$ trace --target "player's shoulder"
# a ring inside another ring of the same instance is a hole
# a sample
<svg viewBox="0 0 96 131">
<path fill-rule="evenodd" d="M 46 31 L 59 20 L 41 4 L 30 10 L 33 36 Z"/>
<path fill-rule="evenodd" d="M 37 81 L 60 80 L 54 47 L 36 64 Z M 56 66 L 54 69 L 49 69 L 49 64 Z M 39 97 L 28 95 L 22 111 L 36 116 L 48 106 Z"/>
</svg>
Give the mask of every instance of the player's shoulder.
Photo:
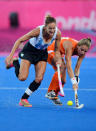
<svg viewBox="0 0 96 131">
<path fill-rule="evenodd" d="M 69 37 L 62 37 L 61 39 L 61 43 L 62 43 L 65 50 L 69 50 L 70 49 L 71 50 L 73 48 L 72 41 L 71 42 Z"/>
<path fill-rule="evenodd" d="M 34 36 L 35 37 L 39 36 L 40 32 L 40 28 L 38 27 L 34 27 L 31 31 L 27 32 L 31 35 L 29 36 Z"/>
<path fill-rule="evenodd" d="M 76 46 L 75 45 L 79 42 L 77 40 L 69 37 L 63 37 L 60 39 L 66 43 L 68 43 L 68 45 Z"/>
<path fill-rule="evenodd" d="M 45 25 L 40 25 L 35 28 L 35 29 L 40 32 L 43 28 L 44 26 Z"/>
</svg>

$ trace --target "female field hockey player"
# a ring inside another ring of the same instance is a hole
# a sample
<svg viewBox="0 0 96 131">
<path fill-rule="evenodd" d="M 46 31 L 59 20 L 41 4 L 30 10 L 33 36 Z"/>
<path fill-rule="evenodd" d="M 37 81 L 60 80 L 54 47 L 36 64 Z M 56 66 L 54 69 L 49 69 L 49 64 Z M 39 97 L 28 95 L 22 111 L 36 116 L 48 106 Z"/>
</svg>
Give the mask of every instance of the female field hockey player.
<svg viewBox="0 0 96 131">
<path fill-rule="evenodd" d="M 84 58 L 86 53 L 90 47 L 91 43 L 91 39 L 90 38 L 86 38 L 79 41 L 75 40 L 71 38 L 65 37 L 64 36 L 61 40 L 60 45 L 60 51 L 62 58 L 62 63 L 60 68 L 61 72 L 61 77 L 62 85 L 64 85 L 66 81 L 66 69 L 67 67 L 68 74 L 71 80 L 73 87 L 73 89 L 78 89 L 78 82 L 79 78 L 80 66 L 82 62 L 82 61 Z M 58 78 L 58 74 L 56 66 L 56 60 L 54 56 L 55 42 L 53 42 L 48 48 L 48 63 L 52 65 L 56 72 L 54 74 L 46 95 L 44 96 L 52 100 L 55 104 L 62 105 L 62 103 L 58 97 L 58 94 L 60 90 L 59 85 Z M 72 63 L 71 60 L 71 56 L 75 56 L 74 55 L 78 56 L 78 59 L 75 67 L 75 71 L 73 71 L 71 64 Z M 64 59 L 64 55 L 65 57 L 66 64 L 65 65 Z"/>
<path fill-rule="evenodd" d="M 12 49 L 10 54 L 9 55 L 6 59 L 5 61 L 6 65 L 6 68 L 10 68 L 12 64 L 15 68 L 15 73 L 19 80 L 23 81 L 27 79 L 29 73 L 29 69 L 31 64 L 34 64 L 35 68 L 35 79 L 29 86 L 26 90 L 21 99 L 19 103 L 20 106 L 31 107 L 33 106 L 28 102 L 28 100 L 29 96 L 36 90 L 37 90 L 40 85 L 43 78 L 45 72 L 48 55 L 47 51 L 47 47 L 52 44 L 52 43 L 55 39 L 55 56 L 57 60 L 58 58 L 58 63 L 61 63 L 62 61 L 60 56 L 59 47 L 60 42 L 61 38 L 61 33 L 57 27 L 56 26 L 56 22 L 55 18 L 52 17 L 48 15 L 45 20 L 45 25 L 43 25 L 39 26 L 23 36 L 16 41 Z M 29 40 L 25 45 L 19 54 L 19 56 L 21 59 L 21 63 L 19 66 L 19 62 L 17 58 L 16 57 L 14 58 L 13 56 L 16 50 L 22 42 L 27 41 L 25 40 Z"/>
</svg>

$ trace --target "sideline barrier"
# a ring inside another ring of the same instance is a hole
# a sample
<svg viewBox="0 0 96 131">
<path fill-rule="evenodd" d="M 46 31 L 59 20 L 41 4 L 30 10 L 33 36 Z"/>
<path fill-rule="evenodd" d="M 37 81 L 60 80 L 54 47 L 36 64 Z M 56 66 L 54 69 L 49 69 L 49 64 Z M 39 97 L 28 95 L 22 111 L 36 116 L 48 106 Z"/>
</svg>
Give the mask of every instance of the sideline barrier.
<svg viewBox="0 0 96 131">
<path fill-rule="evenodd" d="M 22 1 L 17 0 L 19 1 L 0 1 L 0 28 L 8 28 L 9 26 L 9 16 L 11 12 L 17 12 L 19 16 L 19 21 L 21 29 L 22 28 L 30 28 L 35 27 L 43 23 L 44 23 L 44 19 L 47 13 L 49 13 L 56 18 L 58 27 L 64 29 L 92 29 L 96 30 L 96 1 L 89 0 L 85 0 L 77 1 L 73 0 L 67 1 L 68 0 L 62 1 L 49 1 L 45 0 L 35 1 L 36 0 L 30 1 L 31 0 L 27 1 L 20 0 Z"/>
</svg>

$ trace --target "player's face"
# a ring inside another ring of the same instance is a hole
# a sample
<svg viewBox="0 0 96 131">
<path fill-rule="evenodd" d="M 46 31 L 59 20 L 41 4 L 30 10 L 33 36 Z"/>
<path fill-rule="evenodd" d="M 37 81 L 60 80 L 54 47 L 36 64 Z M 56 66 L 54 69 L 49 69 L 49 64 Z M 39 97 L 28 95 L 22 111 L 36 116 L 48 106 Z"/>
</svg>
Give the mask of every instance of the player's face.
<svg viewBox="0 0 96 131">
<path fill-rule="evenodd" d="M 48 34 L 52 37 L 54 35 L 56 28 L 56 23 L 51 23 L 47 25 L 46 26 L 46 30 Z"/>
<path fill-rule="evenodd" d="M 88 51 L 88 47 L 85 45 L 80 45 L 82 46 L 78 46 L 78 54 L 79 56 L 86 55 L 84 54 Z"/>
</svg>

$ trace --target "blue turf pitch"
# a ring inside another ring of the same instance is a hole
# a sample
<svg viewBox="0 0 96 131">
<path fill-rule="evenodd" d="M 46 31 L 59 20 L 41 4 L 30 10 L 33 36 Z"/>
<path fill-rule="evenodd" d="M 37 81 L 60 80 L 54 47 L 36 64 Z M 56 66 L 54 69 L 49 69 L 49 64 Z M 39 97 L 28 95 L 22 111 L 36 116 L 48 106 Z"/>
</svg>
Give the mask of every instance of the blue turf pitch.
<svg viewBox="0 0 96 131">
<path fill-rule="evenodd" d="M 65 96 L 64 98 L 60 98 L 63 104 L 63 106 L 55 106 L 52 102 L 52 101 L 45 98 L 45 95 L 47 91 L 47 89 L 50 83 L 52 76 L 54 72 L 51 66 L 48 64 L 44 78 L 40 87 L 29 99 L 30 103 L 32 103 L 33 107 L 32 108 L 28 108 L 20 107 L 18 103 L 21 97 L 25 90 L 28 86 L 34 79 L 35 75 L 34 74 L 34 68 L 35 67 L 31 66 L 30 71 L 28 78 L 25 82 L 20 82 L 16 77 L 14 73 L 14 69 L 6 70 L 5 68 L 4 61 L 5 57 L 0 57 L 0 131 L 39 131 L 37 130 L 44 131 L 96 131 L 96 58 L 85 58 L 81 66 L 80 74 L 80 78 L 79 91 L 78 91 L 80 103 L 81 103 L 85 104 L 84 108 L 80 110 L 78 110 L 68 107 L 66 104 L 68 100 L 72 100 L 74 103 L 74 94 L 70 80 L 67 73 L 67 82 L 65 86 L 64 85 Z M 73 58 L 72 63 L 73 69 L 77 58 Z"/>
</svg>

